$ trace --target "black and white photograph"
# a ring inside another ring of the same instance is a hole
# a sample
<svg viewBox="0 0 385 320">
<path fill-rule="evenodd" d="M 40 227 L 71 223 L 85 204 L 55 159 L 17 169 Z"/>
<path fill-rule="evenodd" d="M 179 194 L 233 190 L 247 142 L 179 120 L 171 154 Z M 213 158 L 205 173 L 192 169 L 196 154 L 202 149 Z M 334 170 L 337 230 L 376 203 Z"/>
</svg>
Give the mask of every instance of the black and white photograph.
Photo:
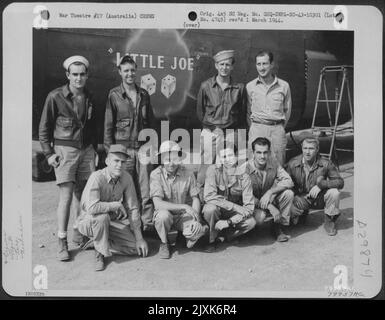
<svg viewBox="0 0 385 320">
<path fill-rule="evenodd" d="M 135 6 L 116 4 L 108 10 L 101 5 L 94 8 L 55 6 L 37 8 L 34 14 L 38 18 L 28 36 L 29 77 L 22 86 L 29 86 L 29 104 L 21 107 L 31 115 L 19 122 L 6 104 L 2 122 L 9 121 L 9 132 L 18 132 L 32 149 L 19 151 L 28 170 L 12 171 L 29 183 L 23 198 L 29 211 L 15 214 L 3 233 L 3 266 L 9 267 L 26 259 L 30 274 L 24 291 L 55 295 L 146 297 L 337 297 L 362 298 L 374 295 L 381 284 L 378 266 L 381 260 L 381 212 L 369 213 L 381 209 L 381 193 L 374 195 L 371 190 L 381 190 L 382 176 L 368 180 L 372 173 L 364 174 L 367 165 L 372 170 L 382 162 L 368 157 L 373 147 L 382 154 L 382 142 L 369 140 L 368 130 L 382 131 L 380 106 L 371 104 L 374 116 L 368 116 L 358 102 L 364 99 L 366 87 L 357 71 L 362 69 L 362 53 L 363 35 L 354 27 L 335 28 L 335 24 L 353 23 L 355 11 L 350 7 L 316 6 L 235 7 L 177 6 L 174 13 L 184 12 L 182 23 L 172 16 L 173 5 L 157 4 L 157 9 L 139 10 Z M 18 184 L 14 181 L 7 191 L 14 200 Z M 301 18 L 324 22 L 324 27 L 302 22 Z M 13 97 L 21 93 L 12 80 Z M 155 13 L 168 11 L 169 21 Z M 373 93 L 371 100 L 380 102 L 381 96 Z M 19 265 L 5 283 L 17 276 Z M 3 146 L 10 149 L 20 148 L 16 144 Z"/>
</svg>

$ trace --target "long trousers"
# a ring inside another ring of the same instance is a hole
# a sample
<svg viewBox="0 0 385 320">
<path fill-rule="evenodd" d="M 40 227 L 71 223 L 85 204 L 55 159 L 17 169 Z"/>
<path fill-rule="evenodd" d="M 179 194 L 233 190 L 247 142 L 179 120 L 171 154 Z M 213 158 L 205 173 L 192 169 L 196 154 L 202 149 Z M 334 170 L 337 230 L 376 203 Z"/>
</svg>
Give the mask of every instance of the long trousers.
<svg viewBox="0 0 385 320">
<path fill-rule="evenodd" d="M 137 254 L 135 237 L 129 226 L 125 225 L 118 221 L 111 222 L 109 214 L 105 213 L 94 215 L 87 214 L 78 218 L 78 228 L 79 232 L 93 240 L 94 248 L 104 256 L 107 257 L 112 255 L 112 252 L 124 255 L 133 255 Z"/>
<path fill-rule="evenodd" d="M 167 210 L 155 210 L 154 215 L 154 224 L 162 243 L 168 243 L 167 235 L 173 226 L 176 231 L 181 231 L 184 237 L 188 240 L 195 240 L 200 233 L 203 227 L 200 223 L 195 220 L 188 213 L 183 213 L 173 214 Z"/>
<path fill-rule="evenodd" d="M 272 203 L 280 212 L 280 218 L 279 223 L 282 225 L 287 226 L 290 224 L 290 220 L 292 203 L 294 198 L 294 194 L 292 190 L 285 190 L 276 196 Z M 257 225 L 262 225 L 267 214 L 266 210 L 260 209 L 258 208 L 254 210 L 254 216 L 256 220 Z"/>
<path fill-rule="evenodd" d="M 214 229 L 216 222 L 222 219 L 226 220 L 237 214 L 237 212 L 225 210 L 213 204 L 205 204 L 203 208 L 203 215 L 205 219 L 209 226 L 209 242 L 213 243 L 218 236 L 218 231 Z M 237 224 L 230 228 L 226 229 L 225 234 L 228 241 L 248 232 L 254 228 L 256 224 L 255 217 L 249 217 Z"/>
<path fill-rule="evenodd" d="M 139 202 L 141 206 L 141 218 L 144 229 L 148 226 L 152 225 L 154 208 L 152 202 L 150 198 L 150 186 L 149 177 L 152 166 L 141 161 L 140 160 L 138 154 L 138 150 L 128 148 L 127 152 L 129 156 L 126 163 L 126 169 L 131 175 L 134 181 L 136 191 Z"/>
<path fill-rule="evenodd" d="M 296 195 L 291 208 L 291 216 L 297 216 L 310 209 L 324 209 L 324 213 L 330 216 L 334 216 L 340 214 L 339 206 L 340 198 L 340 191 L 335 188 L 323 190 L 318 194 L 317 198 L 313 200 L 305 198 L 305 195 Z M 296 207 L 295 203 L 300 203 Z"/>
</svg>

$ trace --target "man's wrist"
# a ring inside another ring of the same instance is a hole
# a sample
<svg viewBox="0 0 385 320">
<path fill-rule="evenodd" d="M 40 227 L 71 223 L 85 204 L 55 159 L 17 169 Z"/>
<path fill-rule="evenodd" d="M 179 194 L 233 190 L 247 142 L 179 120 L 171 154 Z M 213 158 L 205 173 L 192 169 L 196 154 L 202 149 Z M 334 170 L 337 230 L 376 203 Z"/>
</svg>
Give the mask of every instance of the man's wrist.
<svg viewBox="0 0 385 320">
<path fill-rule="evenodd" d="M 134 230 L 135 240 L 138 241 L 144 240 L 143 236 L 141 232 L 140 228 L 135 228 Z"/>
</svg>

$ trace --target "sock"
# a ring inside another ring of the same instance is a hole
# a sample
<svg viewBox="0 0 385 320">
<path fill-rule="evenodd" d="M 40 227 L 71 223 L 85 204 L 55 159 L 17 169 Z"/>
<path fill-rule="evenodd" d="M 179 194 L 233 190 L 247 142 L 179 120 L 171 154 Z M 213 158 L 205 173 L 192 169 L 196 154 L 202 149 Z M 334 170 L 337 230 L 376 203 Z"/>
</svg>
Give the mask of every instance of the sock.
<svg viewBox="0 0 385 320">
<path fill-rule="evenodd" d="M 67 231 L 63 231 L 62 233 L 62 231 L 58 231 L 57 236 L 58 234 L 58 238 L 62 239 L 67 238 Z"/>
</svg>

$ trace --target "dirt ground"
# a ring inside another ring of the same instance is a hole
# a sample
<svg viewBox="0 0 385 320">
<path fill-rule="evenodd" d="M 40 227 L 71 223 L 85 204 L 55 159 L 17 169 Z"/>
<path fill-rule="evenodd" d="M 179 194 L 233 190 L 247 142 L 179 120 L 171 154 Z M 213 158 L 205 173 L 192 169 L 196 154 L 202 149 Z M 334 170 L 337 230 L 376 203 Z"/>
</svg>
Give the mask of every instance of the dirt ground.
<svg viewBox="0 0 385 320">
<path fill-rule="evenodd" d="M 344 265 L 348 267 L 349 275 L 349 285 L 352 285 L 353 257 L 353 192 L 354 166 L 352 157 L 344 161 L 340 169 L 346 184 L 341 194 L 341 216 L 337 223 L 338 233 L 335 237 L 328 236 L 323 229 L 323 211 L 312 211 L 304 225 L 291 226 L 291 240 L 286 243 L 276 243 L 270 232 L 269 223 L 257 228 L 234 243 L 221 244 L 215 253 L 205 253 L 200 249 L 188 250 L 182 241 L 178 241 L 170 260 L 162 260 L 157 255 L 160 241 L 156 236 L 148 237 L 150 252 L 147 258 L 116 256 L 107 259 L 106 271 L 98 272 L 93 271 L 94 255 L 93 250 L 81 251 L 70 242 L 71 253 L 74 258 L 68 262 L 60 262 L 56 260 L 57 243 L 56 230 L 56 208 L 58 200 L 58 190 L 54 182 L 33 182 L 33 265 L 38 264 L 48 266 L 48 290 L 114 290 L 147 291 L 150 295 L 161 296 L 161 291 L 172 290 L 182 290 L 187 294 L 196 291 L 215 291 L 220 295 L 230 290 L 248 292 L 252 296 L 254 292 L 280 291 L 325 291 L 325 286 L 332 286 L 335 275 L 332 269 L 337 265 Z M 70 218 L 70 227 L 73 223 L 73 217 Z"/>
</svg>

